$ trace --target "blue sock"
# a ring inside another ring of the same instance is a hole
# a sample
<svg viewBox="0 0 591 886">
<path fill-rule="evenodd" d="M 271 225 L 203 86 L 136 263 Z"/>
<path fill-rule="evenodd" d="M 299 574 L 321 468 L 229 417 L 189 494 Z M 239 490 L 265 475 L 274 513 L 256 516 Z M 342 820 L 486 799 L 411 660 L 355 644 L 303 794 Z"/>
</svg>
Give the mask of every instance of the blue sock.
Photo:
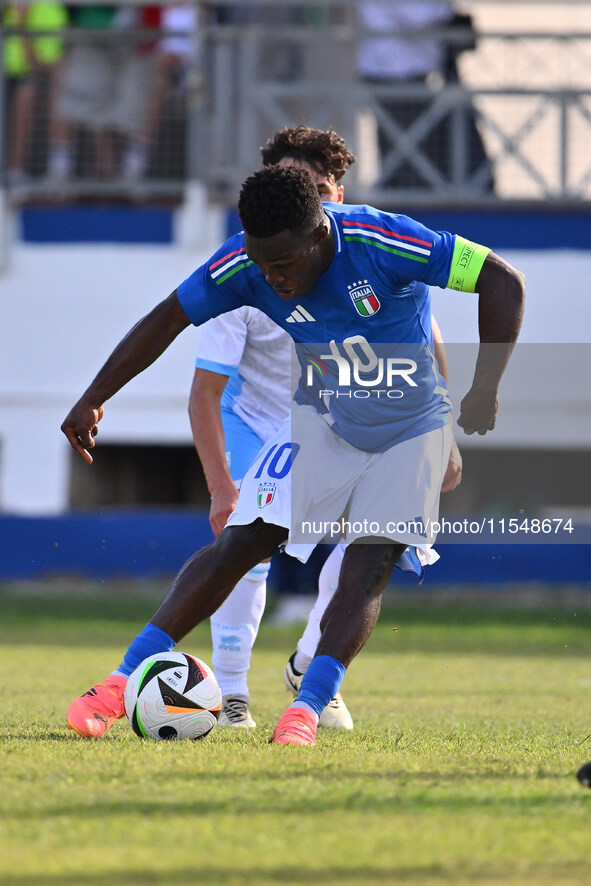
<svg viewBox="0 0 591 886">
<path fill-rule="evenodd" d="M 302 702 L 311 708 L 319 717 L 326 706 L 338 692 L 346 670 L 343 664 L 331 656 L 321 655 L 313 659 L 303 677 L 298 697 L 292 706 Z"/>
<path fill-rule="evenodd" d="M 152 624 L 148 623 L 132 642 L 129 647 L 120 666 L 113 673 L 129 677 L 144 659 L 159 652 L 167 652 L 172 650 L 177 643 L 163 630 Z"/>
</svg>

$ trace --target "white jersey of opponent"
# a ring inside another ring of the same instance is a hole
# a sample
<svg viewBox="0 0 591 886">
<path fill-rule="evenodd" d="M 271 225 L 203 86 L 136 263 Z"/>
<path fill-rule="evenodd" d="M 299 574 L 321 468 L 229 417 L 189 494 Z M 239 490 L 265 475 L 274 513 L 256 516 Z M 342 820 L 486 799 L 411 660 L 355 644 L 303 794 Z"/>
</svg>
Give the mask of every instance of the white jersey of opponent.
<svg viewBox="0 0 591 886">
<path fill-rule="evenodd" d="M 293 388 L 291 368 L 291 337 L 260 310 L 249 306 L 244 306 L 206 322 L 197 329 L 196 367 L 229 376 L 221 401 L 222 409 L 229 409 L 238 416 L 265 442 L 271 437 L 289 414 Z"/>
</svg>

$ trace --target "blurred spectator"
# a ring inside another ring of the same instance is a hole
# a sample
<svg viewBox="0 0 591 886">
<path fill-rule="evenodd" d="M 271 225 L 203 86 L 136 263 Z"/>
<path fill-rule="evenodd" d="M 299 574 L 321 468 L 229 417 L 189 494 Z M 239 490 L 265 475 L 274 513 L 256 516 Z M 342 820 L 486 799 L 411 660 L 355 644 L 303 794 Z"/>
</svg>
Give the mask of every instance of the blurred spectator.
<svg viewBox="0 0 591 886">
<path fill-rule="evenodd" d="M 416 84 L 429 88 L 425 95 L 403 97 L 395 94 L 386 100 L 380 99 L 380 104 L 396 126 L 415 140 L 405 152 L 405 159 L 398 164 L 390 153 L 397 145 L 396 137 L 378 122 L 378 139 L 383 162 L 380 184 L 398 188 L 430 188 L 436 186 L 438 171 L 446 185 L 454 184 L 452 139 L 454 116 L 433 107 L 444 83 L 458 82 L 457 56 L 463 51 L 476 47 L 470 16 L 456 13 L 452 3 L 442 0 L 363 0 L 359 5 L 360 24 L 365 34 L 358 45 L 358 74 L 364 80 L 378 84 Z M 480 190 L 493 190 L 492 171 L 477 127 L 474 109 L 467 99 L 464 111 L 464 133 L 467 154 L 466 171 L 468 177 L 481 169 L 478 184 Z M 465 35 L 465 40 L 443 41 L 425 32 L 435 28 L 455 29 L 458 35 Z M 433 174 L 420 166 L 423 155 L 436 168 Z M 434 118 L 428 121 L 428 112 L 433 108 Z M 415 127 L 424 134 L 409 133 Z"/>
<path fill-rule="evenodd" d="M 200 10 L 198 4 L 178 2 L 168 5 L 162 6 L 160 14 L 160 27 L 164 33 L 157 43 L 155 50 L 155 71 L 151 99 L 143 129 L 132 140 L 124 164 L 124 174 L 127 179 L 138 180 L 146 174 L 162 122 L 164 106 L 167 98 L 173 90 L 177 95 L 185 96 L 187 74 L 197 61 L 197 48 L 196 37 L 200 21 Z"/>
<path fill-rule="evenodd" d="M 7 178 L 8 187 L 13 190 L 25 187 L 30 176 L 30 172 L 38 163 L 39 157 L 31 157 L 31 149 L 37 126 L 42 118 L 49 131 L 49 144 L 56 140 L 53 100 L 57 86 L 64 49 L 62 40 L 49 34 L 31 35 L 10 33 L 5 37 L 3 61 L 8 90 L 8 117 Z M 3 26 L 8 29 L 22 29 L 26 31 L 58 31 L 66 26 L 69 20 L 64 4 L 52 2 L 30 3 L 5 4 L 3 15 Z"/>
<path fill-rule="evenodd" d="M 281 37 L 276 33 L 268 39 L 268 50 L 260 54 L 258 75 L 261 79 L 285 82 L 296 80 L 302 76 L 303 57 L 299 39 L 290 40 L 288 34 L 290 27 L 310 26 L 315 20 L 316 10 L 312 6 L 309 10 L 297 4 L 281 3 L 271 4 L 267 3 L 243 5 L 239 3 L 229 5 L 223 4 L 213 9 L 215 20 L 221 25 L 262 25 L 266 31 L 276 29 L 279 33 L 283 32 Z"/>
<path fill-rule="evenodd" d="M 111 180 L 133 167 L 134 140 L 141 136 L 146 126 L 155 74 L 154 39 L 143 41 L 131 32 L 128 40 L 112 39 L 100 35 L 92 42 L 76 42 L 68 53 L 58 103 L 59 119 L 66 125 L 68 135 L 61 147 L 61 155 L 56 154 L 50 173 L 57 178 L 66 178 L 73 169 L 73 129 L 78 126 L 92 134 L 92 165 L 82 160 L 82 174 Z M 160 22 L 160 7 L 152 5 L 138 7 L 87 5 L 74 8 L 74 25 L 82 29 L 115 29 L 131 31 L 142 28 L 158 29 Z"/>
</svg>

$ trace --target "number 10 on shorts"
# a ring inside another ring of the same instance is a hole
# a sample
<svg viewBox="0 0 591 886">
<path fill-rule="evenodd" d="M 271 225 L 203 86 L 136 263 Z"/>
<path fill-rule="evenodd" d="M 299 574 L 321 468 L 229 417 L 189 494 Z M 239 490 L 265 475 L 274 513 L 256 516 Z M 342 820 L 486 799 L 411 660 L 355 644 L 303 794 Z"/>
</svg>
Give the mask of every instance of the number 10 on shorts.
<svg viewBox="0 0 591 886">
<path fill-rule="evenodd" d="M 297 443 L 286 442 L 279 446 L 275 444 L 269 449 L 262 461 L 255 475 L 255 479 L 259 479 L 265 470 L 266 475 L 273 479 L 283 479 L 289 472 L 300 447 Z"/>
</svg>

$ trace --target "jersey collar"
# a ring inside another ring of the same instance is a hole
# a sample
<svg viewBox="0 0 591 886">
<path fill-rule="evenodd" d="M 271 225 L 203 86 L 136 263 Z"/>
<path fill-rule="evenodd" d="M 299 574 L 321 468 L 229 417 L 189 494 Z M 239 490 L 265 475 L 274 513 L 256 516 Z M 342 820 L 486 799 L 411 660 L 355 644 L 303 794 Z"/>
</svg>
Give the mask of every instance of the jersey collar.
<svg viewBox="0 0 591 886">
<path fill-rule="evenodd" d="M 323 208 L 331 223 L 334 236 L 335 250 L 335 256 L 341 253 L 343 249 L 343 240 L 341 228 L 338 222 L 338 218 L 324 205 Z"/>
</svg>

